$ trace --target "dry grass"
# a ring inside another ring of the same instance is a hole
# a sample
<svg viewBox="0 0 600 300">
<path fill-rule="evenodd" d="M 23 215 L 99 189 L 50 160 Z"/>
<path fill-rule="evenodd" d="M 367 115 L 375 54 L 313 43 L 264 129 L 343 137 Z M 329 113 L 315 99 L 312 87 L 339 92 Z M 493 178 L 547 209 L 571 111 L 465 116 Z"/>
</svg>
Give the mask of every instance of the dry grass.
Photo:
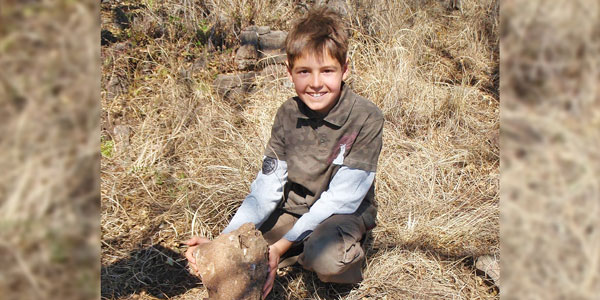
<svg viewBox="0 0 600 300">
<path fill-rule="evenodd" d="M 248 24 L 267 25 L 277 29 L 288 29 L 292 20 L 305 10 L 302 6 L 270 1 L 214 1 L 201 5 L 188 0 L 181 3 L 142 1 L 143 5 L 125 7 L 124 12 L 135 17 L 130 28 L 120 29 L 113 22 L 113 1 L 103 4 L 102 27 L 116 31 L 123 42 L 102 47 L 102 143 L 105 150 L 101 168 L 102 296 L 111 299 L 171 297 L 177 299 L 196 299 L 207 292 L 195 279 L 182 273 L 184 263 L 178 243 L 196 234 L 213 237 L 222 230 L 245 196 L 257 172 L 276 109 L 294 91 L 288 86 L 260 77 L 254 91 L 241 101 L 218 99 L 211 83 L 217 74 L 234 71 L 232 62 L 237 32 Z M 476 274 L 472 262 L 474 256 L 499 252 L 499 183 L 498 14 L 497 1 L 463 1 L 462 11 L 450 10 L 440 1 L 416 1 L 410 4 L 376 1 L 367 4 L 349 1 L 352 36 L 350 56 L 353 71 L 349 82 L 354 89 L 377 104 L 385 114 L 384 143 L 377 176 L 379 214 L 363 282 L 355 286 L 323 284 L 312 274 L 293 267 L 277 279 L 271 299 L 390 299 L 417 298 L 496 299 L 498 291 Z M 115 141 L 114 128 L 131 127 L 130 144 Z"/>
</svg>

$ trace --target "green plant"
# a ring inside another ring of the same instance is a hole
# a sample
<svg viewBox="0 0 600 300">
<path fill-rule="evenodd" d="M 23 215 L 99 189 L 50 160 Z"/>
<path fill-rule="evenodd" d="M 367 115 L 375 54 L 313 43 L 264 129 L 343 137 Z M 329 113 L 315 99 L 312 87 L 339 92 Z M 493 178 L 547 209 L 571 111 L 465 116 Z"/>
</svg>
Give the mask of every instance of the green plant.
<svg viewBox="0 0 600 300">
<path fill-rule="evenodd" d="M 101 154 L 103 157 L 110 158 L 112 157 L 114 149 L 114 141 L 112 140 L 107 140 L 105 141 L 101 141 Z"/>
</svg>

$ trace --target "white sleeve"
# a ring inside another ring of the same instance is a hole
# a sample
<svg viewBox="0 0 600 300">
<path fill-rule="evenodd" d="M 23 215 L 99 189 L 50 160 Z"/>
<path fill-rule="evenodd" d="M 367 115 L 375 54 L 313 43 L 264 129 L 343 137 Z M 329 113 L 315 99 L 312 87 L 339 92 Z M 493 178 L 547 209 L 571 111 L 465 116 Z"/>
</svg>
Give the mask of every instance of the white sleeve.
<svg viewBox="0 0 600 300">
<path fill-rule="evenodd" d="M 323 221 L 334 214 L 350 214 L 356 211 L 364 199 L 375 179 L 375 172 L 366 171 L 359 169 L 350 168 L 346 166 L 342 166 L 335 175 L 332 180 L 327 191 L 323 192 L 320 198 L 311 206 L 310 210 L 299 218 L 290 231 L 283 236 L 289 241 L 295 242 L 304 238 L 307 234 L 311 232 Z"/>
<path fill-rule="evenodd" d="M 284 186 L 287 181 L 287 162 L 268 157 L 263 157 L 263 169 L 258 173 L 256 178 L 251 185 L 251 192 L 245 199 L 238 210 L 222 233 L 228 233 L 238 228 L 242 225 L 248 222 L 253 222 L 258 229 L 275 209 L 277 205 L 282 199 Z"/>
</svg>

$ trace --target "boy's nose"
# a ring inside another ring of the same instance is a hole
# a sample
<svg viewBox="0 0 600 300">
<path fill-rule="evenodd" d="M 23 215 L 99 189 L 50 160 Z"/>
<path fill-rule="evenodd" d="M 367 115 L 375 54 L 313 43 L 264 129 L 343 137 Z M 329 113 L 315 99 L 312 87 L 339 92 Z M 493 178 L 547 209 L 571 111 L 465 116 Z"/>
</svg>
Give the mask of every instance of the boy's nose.
<svg viewBox="0 0 600 300">
<path fill-rule="evenodd" d="M 322 86 L 322 81 L 321 76 L 317 75 L 313 75 L 310 82 L 311 88 L 321 88 Z"/>
</svg>

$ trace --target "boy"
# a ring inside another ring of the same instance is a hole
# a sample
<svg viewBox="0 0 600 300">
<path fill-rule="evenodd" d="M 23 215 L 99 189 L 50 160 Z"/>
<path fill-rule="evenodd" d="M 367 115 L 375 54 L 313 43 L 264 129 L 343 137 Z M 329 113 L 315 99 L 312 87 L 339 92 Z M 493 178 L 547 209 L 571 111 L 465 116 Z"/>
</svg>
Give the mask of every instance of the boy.
<svg viewBox="0 0 600 300">
<path fill-rule="evenodd" d="M 322 282 L 355 283 L 362 281 L 361 267 L 364 260 L 362 245 L 367 231 L 375 227 L 376 208 L 374 204 L 374 180 L 378 157 L 382 146 L 383 115 L 373 103 L 355 94 L 344 82 L 349 73 L 347 61 L 348 35 L 338 14 L 325 8 L 313 9 L 293 27 L 286 40 L 288 74 L 298 95 L 283 103 L 277 112 L 261 169 L 251 187 L 251 191 L 223 232 L 227 233 L 247 222 L 253 222 L 261 231 L 269 244 L 269 274 L 263 290 L 264 297 L 271 291 L 277 268 L 298 262 L 303 268 L 316 272 Z M 186 242 L 190 247 L 186 253 L 191 265 L 196 266 L 192 254 L 195 246 L 209 240 L 195 237 Z"/>
</svg>

